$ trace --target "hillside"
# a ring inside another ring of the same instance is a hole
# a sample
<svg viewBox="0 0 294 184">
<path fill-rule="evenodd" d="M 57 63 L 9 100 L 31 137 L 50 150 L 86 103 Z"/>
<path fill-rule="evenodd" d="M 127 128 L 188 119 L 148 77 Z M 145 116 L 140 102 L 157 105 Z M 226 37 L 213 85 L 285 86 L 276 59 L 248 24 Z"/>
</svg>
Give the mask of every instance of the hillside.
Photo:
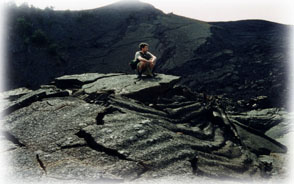
<svg viewBox="0 0 294 184">
<path fill-rule="evenodd" d="M 288 91 L 287 82 L 288 46 L 287 39 L 290 26 L 259 20 L 248 20 L 232 22 L 205 22 L 191 19 L 172 14 L 165 14 L 151 5 L 140 2 L 132 1 L 128 3 L 117 3 L 96 9 L 80 11 L 54 11 L 49 9 L 43 10 L 26 7 L 9 7 L 10 19 L 7 28 L 10 34 L 7 38 L 8 48 L 8 63 L 7 90 L 19 87 L 27 87 L 35 90 L 42 84 L 46 84 L 58 76 L 94 72 L 102 73 L 121 72 L 130 74 L 135 73 L 128 67 L 128 62 L 134 57 L 134 53 L 138 50 L 138 44 L 143 41 L 150 43 L 150 51 L 158 57 L 157 72 L 167 74 L 182 76 L 180 83 L 189 87 L 195 92 L 204 93 L 208 95 L 230 97 L 233 103 L 239 102 L 246 108 L 256 109 L 261 105 L 269 107 L 285 107 Z M 261 97 L 266 99 L 264 104 L 255 104 L 256 99 Z"/>
</svg>

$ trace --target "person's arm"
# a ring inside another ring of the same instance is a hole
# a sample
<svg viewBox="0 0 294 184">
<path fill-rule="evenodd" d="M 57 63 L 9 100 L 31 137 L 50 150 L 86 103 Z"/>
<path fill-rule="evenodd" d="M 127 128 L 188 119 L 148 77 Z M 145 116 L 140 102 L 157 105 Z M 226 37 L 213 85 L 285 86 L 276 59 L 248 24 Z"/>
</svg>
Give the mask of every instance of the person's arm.
<svg viewBox="0 0 294 184">
<path fill-rule="evenodd" d="M 144 62 L 148 62 L 148 60 L 140 56 L 138 58 L 139 60 Z"/>
<path fill-rule="evenodd" d="M 139 51 L 135 53 L 134 61 L 135 60 L 139 59 L 139 57 L 140 55 Z"/>
<path fill-rule="evenodd" d="M 146 62 L 150 62 L 148 60 L 140 56 L 138 56 L 138 59 L 141 61 Z"/>
<path fill-rule="evenodd" d="M 156 56 L 155 56 L 149 52 L 150 55 L 152 56 L 150 60 L 152 61 L 150 62 L 154 62 L 156 60 Z"/>
</svg>

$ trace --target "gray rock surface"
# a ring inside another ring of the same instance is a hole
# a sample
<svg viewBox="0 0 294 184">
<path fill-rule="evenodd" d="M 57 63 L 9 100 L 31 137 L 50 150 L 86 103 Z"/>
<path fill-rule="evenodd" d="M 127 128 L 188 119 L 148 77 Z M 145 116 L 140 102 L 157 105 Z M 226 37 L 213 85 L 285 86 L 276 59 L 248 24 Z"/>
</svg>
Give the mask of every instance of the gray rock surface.
<svg viewBox="0 0 294 184">
<path fill-rule="evenodd" d="M 294 119 L 293 113 L 286 113 L 288 114 L 284 114 L 284 116 L 283 121 L 279 123 L 275 126 L 274 126 L 267 131 L 265 132 L 265 136 L 266 135 L 288 146 L 291 146 L 291 139 L 293 136 L 294 135 L 293 128 L 290 128 L 292 127 L 288 125 L 291 125 Z"/>
<path fill-rule="evenodd" d="M 180 77 L 168 75 L 158 74 L 155 78 L 136 81 L 137 75 L 120 75 L 112 77 L 100 79 L 92 83 L 83 85 L 82 88 L 88 94 L 94 93 L 98 91 L 104 90 L 108 91 L 113 89 L 115 94 L 125 96 L 136 98 L 138 99 L 150 96 L 158 95 L 162 94 L 167 90 L 174 84 L 179 81 Z"/>
<path fill-rule="evenodd" d="M 74 182 L 79 181 L 98 182 L 107 181 L 111 182 L 142 181 L 150 179 L 177 176 L 191 179 L 204 178 L 230 179 L 242 181 L 260 179 L 268 179 L 282 175 L 285 168 L 282 161 L 286 158 L 287 147 L 275 140 L 275 136 L 270 137 L 275 126 L 281 125 L 281 116 L 287 114 L 280 109 L 262 109 L 250 112 L 234 112 L 220 106 L 218 100 L 205 98 L 202 94 L 195 93 L 185 87 L 176 84 L 180 77 L 160 74 L 153 78 L 145 78 L 138 80 L 135 75 L 117 74 L 98 74 L 90 73 L 56 78 L 50 85 L 43 86 L 35 91 L 28 91 L 23 95 L 10 101 L 11 104 L 22 104 L 15 108 L 10 108 L 10 112 L 3 117 L 3 123 L 1 141 L 6 146 L 2 153 L 10 159 L 9 172 L 16 180 L 25 181 L 58 181 L 65 180 Z M 272 128 L 266 133 L 255 129 L 251 122 L 265 120 L 258 123 L 265 123 L 274 116 L 275 123 L 270 123 Z"/>
</svg>

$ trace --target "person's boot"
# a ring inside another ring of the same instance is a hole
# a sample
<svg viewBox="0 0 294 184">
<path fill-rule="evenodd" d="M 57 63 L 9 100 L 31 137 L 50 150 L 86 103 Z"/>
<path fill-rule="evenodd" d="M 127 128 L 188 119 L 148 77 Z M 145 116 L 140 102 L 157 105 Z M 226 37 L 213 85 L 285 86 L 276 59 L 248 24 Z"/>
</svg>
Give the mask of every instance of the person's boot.
<svg viewBox="0 0 294 184">
<path fill-rule="evenodd" d="M 142 71 L 141 73 L 138 69 L 137 75 L 137 79 L 141 79 L 142 77 Z"/>
<path fill-rule="evenodd" d="M 158 75 L 155 73 L 156 66 L 155 68 L 156 65 L 155 65 L 151 72 L 153 76 L 154 77 Z"/>
</svg>

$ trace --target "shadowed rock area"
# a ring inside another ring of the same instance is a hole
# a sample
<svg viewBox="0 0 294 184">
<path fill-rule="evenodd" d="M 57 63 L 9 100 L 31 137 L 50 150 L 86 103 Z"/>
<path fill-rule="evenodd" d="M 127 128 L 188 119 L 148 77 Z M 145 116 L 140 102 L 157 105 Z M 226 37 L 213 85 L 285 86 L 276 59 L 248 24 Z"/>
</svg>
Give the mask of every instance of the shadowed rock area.
<svg viewBox="0 0 294 184">
<path fill-rule="evenodd" d="M 264 179 L 281 178 L 285 177 L 287 154 L 287 137 L 289 133 L 289 125 L 291 118 L 283 108 L 258 108 L 254 110 L 246 111 L 241 107 L 232 106 L 229 99 L 192 92 L 189 88 L 179 85 L 180 77 L 169 75 L 159 74 L 154 78 L 145 78 L 138 80 L 135 75 L 116 73 L 102 74 L 94 73 L 86 74 L 62 76 L 36 90 L 21 88 L 1 93 L 3 103 L 2 112 L 3 113 L 1 142 L 6 148 L 0 153 L 10 159 L 7 171 L 13 175 L 13 179 L 25 181 L 64 181 L 77 182 L 81 181 L 118 183 L 125 182 L 138 182 L 150 179 L 170 177 L 181 177 L 193 179 L 202 178 L 230 179 L 239 181 Z"/>
</svg>

